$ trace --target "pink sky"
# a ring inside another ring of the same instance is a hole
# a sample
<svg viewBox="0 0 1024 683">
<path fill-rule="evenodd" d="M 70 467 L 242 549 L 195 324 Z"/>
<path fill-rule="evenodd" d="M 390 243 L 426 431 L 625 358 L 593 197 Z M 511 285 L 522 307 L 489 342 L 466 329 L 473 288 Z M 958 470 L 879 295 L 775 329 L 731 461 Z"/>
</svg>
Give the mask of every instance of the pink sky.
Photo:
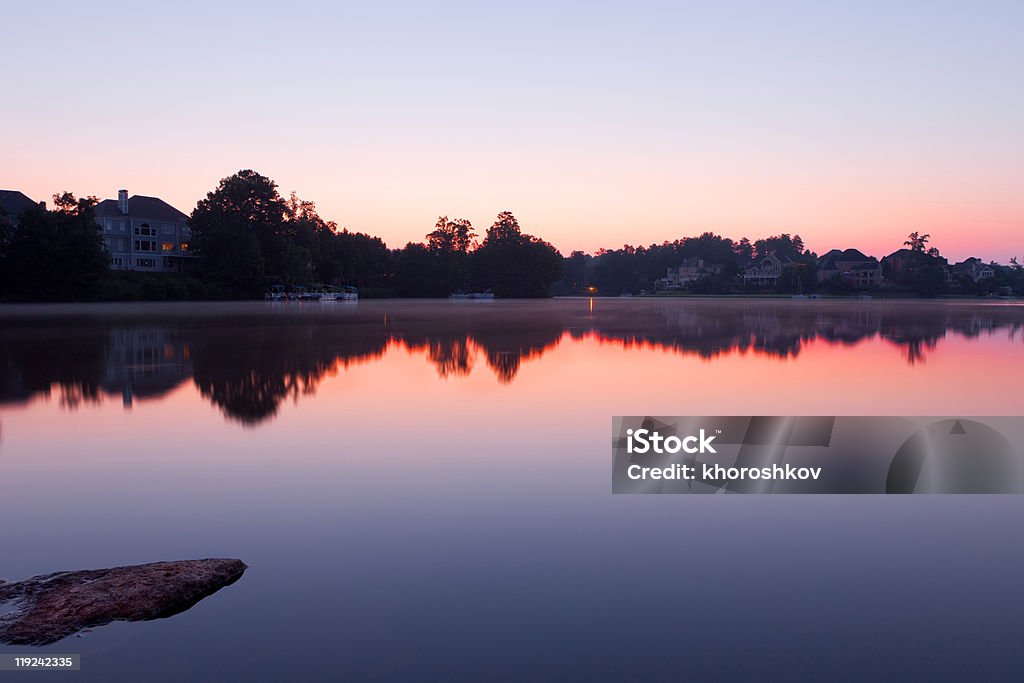
<svg viewBox="0 0 1024 683">
<path fill-rule="evenodd" d="M 276 179 L 285 195 L 292 190 L 316 202 L 322 215 L 347 228 L 380 236 L 393 248 L 424 237 L 440 214 L 469 218 L 482 234 L 500 210 L 513 210 L 525 230 L 545 238 L 567 255 L 571 251 L 656 243 L 711 230 L 736 239 L 785 232 L 802 235 L 808 247 L 818 252 L 853 246 L 879 257 L 901 247 L 907 233 L 918 230 L 932 234 L 932 243 L 953 261 L 973 256 L 1005 262 L 1012 256 L 1024 256 L 1024 203 L 1016 199 L 1014 183 L 996 179 L 969 183 L 941 177 L 908 178 L 913 172 L 882 168 L 872 179 L 851 169 L 837 169 L 831 174 L 782 169 L 776 174 L 756 168 L 743 171 L 708 158 L 698 172 L 682 162 L 661 168 L 639 168 L 623 160 L 596 158 L 584 164 L 553 158 L 515 159 L 499 170 L 481 173 L 455 171 L 439 178 L 430 174 L 426 155 L 392 166 L 383 158 L 374 163 L 352 161 L 346 166 L 319 166 L 311 159 L 285 158 L 252 166 Z M 190 164 L 182 160 L 178 165 L 149 168 L 52 168 L 24 169 L 17 178 L 0 175 L 5 187 L 15 187 L 37 200 L 65 188 L 80 194 L 111 198 L 122 185 L 133 194 L 159 195 L 186 213 L 229 171 L 216 171 L 212 161 Z"/>
<path fill-rule="evenodd" d="M 735 238 L 797 232 L 814 251 L 853 246 L 878 257 L 899 248 L 910 231 L 928 232 L 944 255 L 955 261 L 973 255 L 1001 261 L 1024 254 L 1024 93 L 1019 83 L 1024 51 L 1017 29 L 1024 20 L 1024 4 L 1007 2 L 986 10 L 972 4 L 942 5 L 916 0 L 892 6 L 850 2 L 730 3 L 595 5 L 586 11 L 550 3 L 501 7 L 476 4 L 325 5 L 297 0 L 283 13 L 278 3 L 252 1 L 240 9 L 187 2 L 156 8 L 110 3 L 67 5 L 59 13 L 24 2 L 9 9 L 10 25 L 20 27 L 0 42 L 0 59 L 19 66 L 8 75 L 0 132 L 0 185 L 42 200 L 61 190 L 114 198 L 118 189 L 162 197 L 187 213 L 223 177 L 247 167 L 276 179 L 285 194 L 294 189 L 340 225 L 381 236 L 392 248 L 424 237 L 440 214 L 469 218 L 482 233 L 500 210 L 513 210 L 525 230 L 547 239 L 564 252 L 654 243 L 711 230 Z"/>
</svg>

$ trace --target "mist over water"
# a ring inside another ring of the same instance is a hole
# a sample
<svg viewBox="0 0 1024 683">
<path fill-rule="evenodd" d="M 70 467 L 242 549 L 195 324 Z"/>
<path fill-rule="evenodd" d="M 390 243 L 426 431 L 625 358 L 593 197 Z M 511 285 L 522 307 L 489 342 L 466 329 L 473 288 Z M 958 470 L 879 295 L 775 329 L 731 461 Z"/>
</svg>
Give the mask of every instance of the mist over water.
<svg viewBox="0 0 1024 683">
<path fill-rule="evenodd" d="M 774 680 L 1013 679 L 1024 673 L 1015 645 L 1022 630 L 1021 548 L 1014 540 L 1024 504 L 1018 496 L 874 497 L 612 496 L 610 476 L 610 416 L 628 414 L 909 414 L 1020 415 L 1024 405 L 1016 373 L 1022 360 L 1024 307 L 995 303 L 577 299 L 532 302 L 364 301 L 357 304 L 215 304 L 4 307 L 0 321 L 0 576 L 12 580 L 54 571 L 203 557 L 238 557 L 251 566 L 242 579 L 172 619 L 111 625 L 38 651 L 82 653 L 82 680 L 224 678 L 244 680 L 593 679 L 629 677 Z"/>
</svg>

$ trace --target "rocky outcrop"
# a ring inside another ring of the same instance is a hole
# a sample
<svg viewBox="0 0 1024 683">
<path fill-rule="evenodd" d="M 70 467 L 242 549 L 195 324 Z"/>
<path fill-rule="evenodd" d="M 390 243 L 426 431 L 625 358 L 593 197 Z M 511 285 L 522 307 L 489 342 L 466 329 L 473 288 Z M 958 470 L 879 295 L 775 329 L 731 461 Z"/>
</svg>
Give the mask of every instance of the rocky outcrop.
<svg viewBox="0 0 1024 683">
<path fill-rule="evenodd" d="M 45 645 L 59 640 L 85 628 L 103 625 L 115 621 L 138 621 L 169 617 L 187 610 L 204 598 L 239 579 L 247 567 L 238 559 L 203 559 L 155 563 L 95 570 L 71 571 L 43 575 L 16 582 L 0 582 L 0 642 L 24 645 Z"/>
</svg>

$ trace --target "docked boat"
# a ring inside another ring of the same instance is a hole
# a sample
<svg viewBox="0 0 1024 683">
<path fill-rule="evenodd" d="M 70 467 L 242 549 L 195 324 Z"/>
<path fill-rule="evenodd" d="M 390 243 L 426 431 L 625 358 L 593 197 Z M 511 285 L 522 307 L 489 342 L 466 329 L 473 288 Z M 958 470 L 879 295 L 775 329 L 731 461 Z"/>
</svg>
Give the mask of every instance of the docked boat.
<svg viewBox="0 0 1024 683">
<path fill-rule="evenodd" d="M 280 301 L 287 300 L 288 296 L 284 285 L 272 285 L 265 293 L 265 299 L 269 301 Z"/>
<path fill-rule="evenodd" d="M 319 301 L 323 302 L 344 301 L 354 301 L 358 299 L 358 293 L 355 287 L 346 286 L 341 288 L 327 285 L 319 285 L 313 287 L 301 295 L 300 299 L 304 301 Z"/>
<path fill-rule="evenodd" d="M 449 295 L 449 298 L 455 300 L 491 300 L 495 298 L 494 292 L 489 291 L 468 293 L 459 291 Z"/>
</svg>

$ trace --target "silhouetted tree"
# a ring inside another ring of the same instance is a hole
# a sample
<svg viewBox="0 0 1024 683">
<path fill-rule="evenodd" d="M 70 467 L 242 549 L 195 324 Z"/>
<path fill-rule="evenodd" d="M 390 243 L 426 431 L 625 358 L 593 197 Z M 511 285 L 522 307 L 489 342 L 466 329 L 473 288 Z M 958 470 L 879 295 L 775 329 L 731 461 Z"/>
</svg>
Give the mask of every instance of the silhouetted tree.
<svg viewBox="0 0 1024 683">
<path fill-rule="evenodd" d="M 750 263 L 754 257 L 754 249 L 752 244 L 747 237 L 743 237 L 739 242 L 735 243 L 734 248 L 734 252 L 738 261 L 740 266 L 744 266 Z"/>
<path fill-rule="evenodd" d="M 774 253 L 779 258 L 788 258 L 795 261 L 805 254 L 803 242 L 799 235 L 792 237 L 788 234 L 784 233 L 757 240 L 754 244 L 754 255 L 756 260 L 762 259 L 770 253 Z"/>
<path fill-rule="evenodd" d="M 475 234 L 470 221 L 463 219 L 449 219 L 445 216 L 440 216 L 435 226 L 435 230 L 427 235 L 427 247 L 437 263 L 438 276 L 444 281 L 439 286 L 448 293 L 468 288 L 470 273 L 470 251 L 475 245 Z"/>
<path fill-rule="evenodd" d="M 203 264 L 208 277 L 229 288 L 236 296 L 257 294 L 267 285 L 268 275 L 284 278 L 285 260 L 285 221 L 287 206 L 278 193 L 276 182 L 251 170 L 243 170 L 220 181 L 218 188 L 198 202 L 189 220 L 193 247 L 204 259 Z"/>
<path fill-rule="evenodd" d="M 586 293 L 587 281 L 587 275 L 586 268 L 589 257 L 582 251 L 572 251 L 570 256 L 564 260 L 563 269 L 563 274 L 564 292 L 572 294 Z"/>
<path fill-rule="evenodd" d="M 910 247 L 911 250 L 917 252 L 926 252 L 926 246 L 930 238 L 930 234 L 922 234 L 916 231 L 909 234 L 907 239 L 904 243 L 904 245 Z"/>
<path fill-rule="evenodd" d="M 19 228 L 10 231 L 0 265 L 0 289 L 4 298 L 23 300 L 86 300 L 95 298 L 108 271 L 109 259 L 96 223 L 93 208 L 97 201 L 95 197 L 77 199 L 69 191 L 53 196 L 55 209 L 50 211 L 38 206 L 21 213 Z"/>
<path fill-rule="evenodd" d="M 477 288 L 491 290 L 499 297 L 543 297 L 549 295 L 550 286 L 560 278 L 562 270 L 562 256 L 553 246 L 539 238 L 521 232 L 518 222 L 511 212 L 505 211 L 500 213 L 479 248 L 472 253 L 473 280 Z"/>
<path fill-rule="evenodd" d="M 440 266 L 440 262 L 427 246 L 421 243 L 410 242 L 395 254 L 395 286 L 399 295 L 405 297 L 444 297 L 451 293 L 447 286 L 447 279 Z"/>
</svg>

